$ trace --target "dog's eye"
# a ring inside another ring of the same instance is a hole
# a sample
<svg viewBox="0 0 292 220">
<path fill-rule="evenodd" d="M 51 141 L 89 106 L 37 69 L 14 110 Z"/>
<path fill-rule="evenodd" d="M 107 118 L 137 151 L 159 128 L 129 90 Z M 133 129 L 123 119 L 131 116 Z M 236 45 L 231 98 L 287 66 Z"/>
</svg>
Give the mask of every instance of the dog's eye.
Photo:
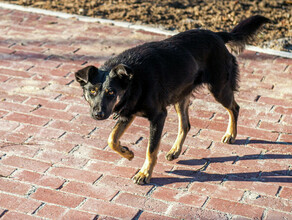
<svg viewBox="0 0 292 220">
<path fill-rule="evenodd" d="M 106 94 L 111 96 L 114 95 L 114 91 L 106 89 L 105 90 Z"/>
<path fill-rule="evenodd" d="M 90 94 L 95 95 L 97 94 L 97 91 L 95 89 L 91 89 L 93 90 L 90 90 Z"/>
</svg>

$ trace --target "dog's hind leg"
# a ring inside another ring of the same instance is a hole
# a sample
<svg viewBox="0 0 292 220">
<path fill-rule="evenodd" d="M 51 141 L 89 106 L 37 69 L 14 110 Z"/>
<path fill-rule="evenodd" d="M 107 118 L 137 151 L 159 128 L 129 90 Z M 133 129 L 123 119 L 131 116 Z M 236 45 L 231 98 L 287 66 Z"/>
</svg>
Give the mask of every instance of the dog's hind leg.
<svg viewBox="0 0 292 220">
<path fill-rule="evenodd" d="M 190 129 L 189 117 L 188 113 L 189 101 L 189 97 L 188 95 L 185 99 L 180 102 L 176 103 L 174 106 L 176 111 L 178 115 L 179 124 L 178 129 L 178 134 L 175 142 L 171 149 L 166 155 L 166 159 L 170 161 L 171 161 L 179 157 L 180 153 L 181 153 L 183 144 L 185 140 L 186 136 Z"/>
<path fill-rule="evenodd" d="M 154 119 L 150 120 L 150 135 L 147 149 L 145 162 L 140 170 L 133 178 L 134 182 L 138 184 L 142 184 L 149 183 L 151 178 L 154 167 L 157 161 L 157 155 L 159 148 L 161 136 L 164 125 L 165 120 L 167 113 L 165 109 L 164 111 L 160 112 Z"/>
<path fill-rule="evenodd" d="M 225 109 L 228 111 L 229 117 L 229 121 L 226 133 L 225 134 L 222 138 L 221 141 L 224 143 L 234 143 L 237 133 L 237 122 L 239 111 L 239 106 L 233 98 L 233 101 L 231 105 L 227 108 Z"/>
<path fill-rule="evenodd" d="M 133 121 L 135 117 L 133 116 L 126 120 L 118 120 L 118 122 L 117 122 L 109 136 L 108 141 L 108 143 L 109 147 L 115 151 L 123 157 L 127 158 L 128 160 L 132 160 L 134 156 L 134 153 L 126 147 L 121 145 L 119 140 L 120 138 Z"/>
<path fill-rule="evenodd" d="M 228 112 L 229 116 L 229 121 L 227 129 L 225 134 L 222 138 L 221 141 L 224 143 L 228 143 L 230 144 L 235 142 L 235 140 L 237 133 L 237 121 L 240 107 L 239 106 L 236 102 L 234 98 L 234 93 L 231 88 L 227 83 L 223 88 L 217 89 L 219 88 L 215 89 L 214 88 L 210 90 L 213 95 L 217 101 L 223 105 Z"/>
</svg>

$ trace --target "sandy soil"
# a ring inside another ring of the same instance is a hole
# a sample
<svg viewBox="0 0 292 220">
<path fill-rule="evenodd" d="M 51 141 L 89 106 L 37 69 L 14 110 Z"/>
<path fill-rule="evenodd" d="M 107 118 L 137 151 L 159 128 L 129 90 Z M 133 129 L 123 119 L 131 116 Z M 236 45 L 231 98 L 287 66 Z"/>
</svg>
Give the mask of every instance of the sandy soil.
<svg viewBox="0 0 292 220">
<path fill-rule="evenodd" d="M 76 14 L 118 20 L 122 20 L 140 24 L 162 27 L 169 30 L 175 30 L 182 31 L 197 28 L 209 29 L 214 31 L 229 30 L 241 20 L 252 15 L 260 14 L 270 18 L 273 22 L 265 26 L 254 44 L 261 47 L 292 52 L 292 0 L 223 0 L 219 1 L 211 0 L 152 0 L 148 1 L 136 0 L 51 0 L 4 0 L 5 2 L 59 11 Z"/>
</svg>

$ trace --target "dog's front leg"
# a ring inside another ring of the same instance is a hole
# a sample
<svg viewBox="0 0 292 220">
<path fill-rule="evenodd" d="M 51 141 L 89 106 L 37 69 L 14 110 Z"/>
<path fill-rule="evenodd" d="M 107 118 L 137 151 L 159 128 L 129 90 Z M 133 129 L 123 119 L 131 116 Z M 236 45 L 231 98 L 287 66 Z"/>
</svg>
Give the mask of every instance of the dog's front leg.
<svg viewBox="0 0 292 220">
<path fill-rule="evenodd" d="M 167 114 L 166 110 L 165 110 L 152 120 L 150 122 L 150 135 L 147 149 L 145 162 L 139 172 L 133 178 L 134 182 L 141 185 L 142 184 L 149 183 L 151 178 L 154 167 L 157 161 L 157 155 L 159 148 L 160 141 L 165 120 Z"/>
<path fill-rule="evenodd" d="M 128 160 L 132 160 L 134 156 L 134 153 L 126 147 L 121 145 L 119 140 L 120 138 L 133 121 L 135 117 L 133 116 L 132 116 L 126 120 L 121 120 L 120 118 L 114 127 L 108 139 L 108 143 L 109 147 L 115 151 L 123 157 L 127 158 Z"/>
</svg>

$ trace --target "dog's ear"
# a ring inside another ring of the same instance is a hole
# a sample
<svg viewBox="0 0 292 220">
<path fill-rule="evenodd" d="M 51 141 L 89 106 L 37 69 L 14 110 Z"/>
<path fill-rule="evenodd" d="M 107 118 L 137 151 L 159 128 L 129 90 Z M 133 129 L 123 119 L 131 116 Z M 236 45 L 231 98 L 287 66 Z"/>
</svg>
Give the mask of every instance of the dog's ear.
<svg viewBox="0 0 292 220">
<path fill-rule="evenodd" d="M 88 66 L 82 69 L 77 71 L 75 74 L 76 81 L 80 83 L 81 86 L 83 86 L 88 83 L 93 76 L 97 74 L 98 74 L 98 68 L 97 68 L 94 66 Z"/>
<path fill-rule="evenodd" d="M 120 78 L 123 83 L 124 84 L 125 84 L 129 83 L 133 76 L 133 74 L 132 69 L 127 66 L 123 64 L 120 64 L 115 67 L 114 67 L 112 71 Z"/>
</svg>

